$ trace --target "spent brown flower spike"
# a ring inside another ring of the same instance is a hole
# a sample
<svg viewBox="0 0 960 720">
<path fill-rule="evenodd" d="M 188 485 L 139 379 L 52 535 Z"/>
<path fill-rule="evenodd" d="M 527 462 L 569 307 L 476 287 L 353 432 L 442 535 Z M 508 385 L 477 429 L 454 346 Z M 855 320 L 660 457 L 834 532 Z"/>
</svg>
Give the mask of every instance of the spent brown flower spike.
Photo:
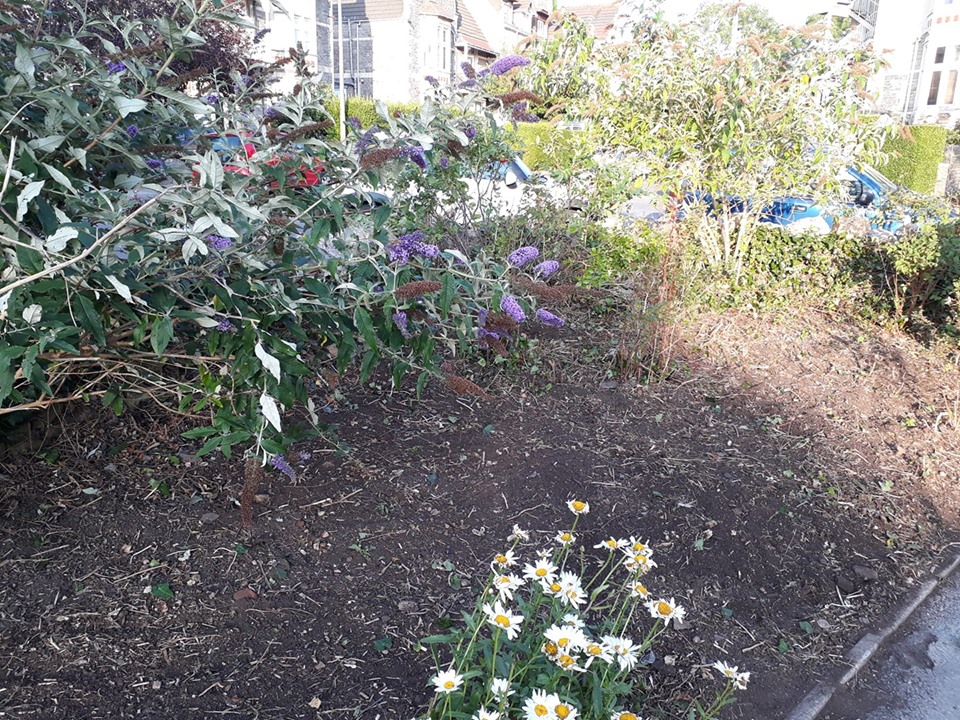
<svg viewBox="0 0 960 720">
<path fill-rule="evenodd" d="M 442 283 L 437 281 L 419 280 L 421 281 L 412 281 L 398 287 L 393 293 L 396 298 L 401 299 L 410 299 L 432 293 L 437 292 L 442 289 Z"/>
</svg>

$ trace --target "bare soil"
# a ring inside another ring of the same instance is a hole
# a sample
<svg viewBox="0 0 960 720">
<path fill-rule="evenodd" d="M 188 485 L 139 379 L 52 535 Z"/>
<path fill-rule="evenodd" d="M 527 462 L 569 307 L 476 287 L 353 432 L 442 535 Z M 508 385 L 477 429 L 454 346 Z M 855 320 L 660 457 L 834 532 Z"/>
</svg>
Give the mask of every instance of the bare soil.
<svg viewBox="0 0 960 720">
<path fill-rule="evenodd" d="M 662 385 L 619 384 L 608 378 L 617 334 L 586 315 L 571 329 L 543 332 L 523 367 L 487 366 L 475 378 L 495 399 L 458 398 L 438 384 L 418 402 L 411 393 L 347 383 L 320 400 L 337 440 L 305 439 L 289 454 L 298 478 L 269 473 L 257 499 L 253 529 L 242 530 L 238 502 L 243 473 L 239 460 L 193 457 L 198 446 L 178 437 L 190 424 L 144 406 L 118 418 L 104 412 L 75 413 L 37 454 L 21 445 L 0 463 L 0 718 L 409 718 L 428 699 L 432 657 L 416 650 L 418 639 L 459 621 L 492 554 L 502 548 L 513 523 L 544 534 L 566 521 L 563 502 L 575 494 L 591 503 L 583 528 L 585 545 L 610 535 L 642 535 L 655 545 L 660 565 L 650 577 L 650 588 L 687 606 L 688 624 L 666 635 L 657 662 L 642 673 L 663 717 L 676 717 L 709 674 L 703 666 L 720 658 L 754 672 L 751 685 L 725 717 L 779 719 L 876 619 L 900 599 L 955 541 L 960 507 L 960 386 L 955 366 L 904 336 L 866 329 L 816 314 L 772 321 L 727 313 L 700 317 L 685 328 L 681 370 Z"/>
</svg>

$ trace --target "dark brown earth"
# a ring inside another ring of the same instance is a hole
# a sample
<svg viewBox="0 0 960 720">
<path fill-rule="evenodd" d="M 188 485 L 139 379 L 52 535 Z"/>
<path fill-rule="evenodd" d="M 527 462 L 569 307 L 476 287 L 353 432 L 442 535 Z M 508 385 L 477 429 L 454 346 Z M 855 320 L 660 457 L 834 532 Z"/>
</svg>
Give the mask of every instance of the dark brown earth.
<svg viewBox="0 0 960 720">
<path fill-rule="evenodd" d="M 587 546 L 610 534 L 649 537 L 660 563 L 647 585 L 688 608 L 688 626 L 666 634 L 654 667 L 645 670 L 651 701 L 675 718 L 698 688 L 710 687 L 703 664 L 722 659 L 754 672 L 751 685 L 725 717 L 779 719 L 868 627 L 936 563 L 953 541 L 960 508 L 960 399 L 956 367 L 905 336 L 864 329 L 815 314 L 772 322 L 732 313 L 699 318 L 685 327 L 680 371 L 661 385 L 619 385 L 609 379 L 617 337 L 584 316 L 574 329 L 541 336 L 523 367 L 489 366 L 475 377 L 496 399 L 457 398 L 441 386 L 430 387 L 421 403 L 405 392 L 345 384 L 327 402 L 337 441 L 303 440 L 291 454 L 297 481 L 271 472 L 260 492 L 252 530 L 242 530 L 237 499 L 242 481 L 240 461 L 192 457 L 198 446 L 178 438 L 188 424 L 144 406 L 118 419 L 104 413 L 76 414 L 36 453 L 7 454 L 0 471 L 0 718 L 410 718 L 427 698 L 432 657 L 415 649 L 419 638 L 443 629 L 472 603 L 479 576 L 514 524 L 544 534 L 567 522 L 563 502 L 574 494 L 590 502 L 591 513 L 581 525 Z"/>
</svg>

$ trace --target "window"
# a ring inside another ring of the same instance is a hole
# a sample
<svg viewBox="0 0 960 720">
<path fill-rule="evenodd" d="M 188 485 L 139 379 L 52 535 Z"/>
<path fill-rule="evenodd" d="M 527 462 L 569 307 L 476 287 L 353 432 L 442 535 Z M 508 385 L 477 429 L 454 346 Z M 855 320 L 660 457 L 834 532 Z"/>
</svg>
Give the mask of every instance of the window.
<svg viewBox="0 0 960 720">
<path fill-rule="evenodd" d="M 934 63 L 937 64 L 943 63 L 945 57 L 945 53 L 946 47 L 938 47 L 936 50 Z"/>
<path fill-rule="evenodd" d="M 954 103 L 956 87 L 958 78 L 958 70 L 951 70 L 948 75 L 948 80 L 944 100 L 944 104 L 951 105 Z"/>
<path fill-rule="evenodd" d="M 445 22 L 440 22 L 438 26 L 438 67 L 443 70 L 449 70 L 450 58 L 450 28 Z"/>
<path fill-rule="evenodd" d="M 955 47 L 955 52 L 954 61 L 956 62 L 960 62 L 960 45 L 956 46 Z"/>
<path fill-rule="evenodd" d="M 941 71 L 935 71 L 932 75 L 928 97 L 927 105 L 936 105 L 939 93 L 939 87 L 941 76 Z"/>
</svg>

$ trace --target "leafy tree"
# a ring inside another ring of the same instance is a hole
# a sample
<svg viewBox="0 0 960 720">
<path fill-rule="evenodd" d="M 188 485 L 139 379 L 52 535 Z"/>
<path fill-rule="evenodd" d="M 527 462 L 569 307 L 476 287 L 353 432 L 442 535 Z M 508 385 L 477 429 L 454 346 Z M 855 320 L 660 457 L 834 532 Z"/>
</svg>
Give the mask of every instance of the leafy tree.
<svg viewBox="0 0 960 720">
<path fill-rule="evenodd" d="M 765 8 L 754 4 L 715 2 L 702 5 L 692 22 L 703 38 L 713 40 L 723 46 L 729 45 L 736 32 L 737 39 L 753 36 L 758 36 L 770 39 L 777 37 L 783 28 Z"/>
</svg>

